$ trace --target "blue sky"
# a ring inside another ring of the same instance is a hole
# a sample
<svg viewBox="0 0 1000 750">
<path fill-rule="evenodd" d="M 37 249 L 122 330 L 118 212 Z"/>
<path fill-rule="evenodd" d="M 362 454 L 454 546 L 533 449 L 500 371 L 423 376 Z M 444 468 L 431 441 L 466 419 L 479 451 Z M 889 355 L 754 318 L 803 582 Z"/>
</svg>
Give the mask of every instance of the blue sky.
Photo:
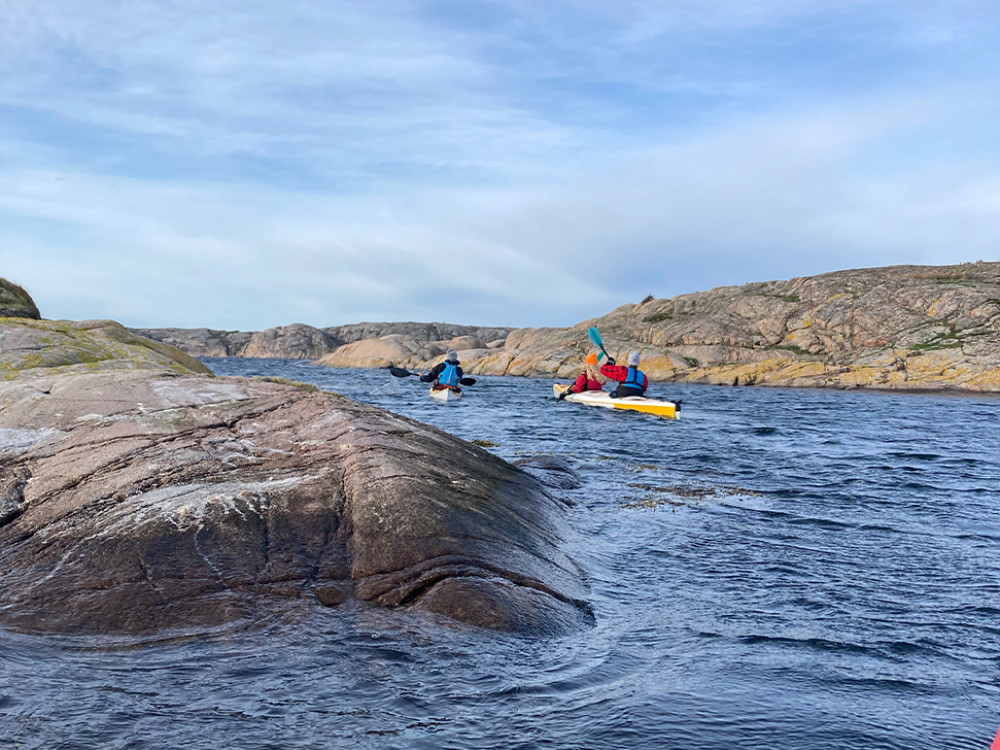
<svg viewBox="0 0 1000 750">
<path fill-rule="evenodd" d="M 569 325 L 640 299 L 857 267 L 1000 260 L 1000 4 L 992 0 L 738 0 L 653 2 L 630 0 L 373 0 L 369 2 L 228 0 L 0 0 L 0 275 L 27 287 L 46 318 L 112 318 L 133 326 L 176 326 L 255 330 L 299 321 L 320 327 L 367 320 L 410 320 L 522 326 Z"/>
</svg>

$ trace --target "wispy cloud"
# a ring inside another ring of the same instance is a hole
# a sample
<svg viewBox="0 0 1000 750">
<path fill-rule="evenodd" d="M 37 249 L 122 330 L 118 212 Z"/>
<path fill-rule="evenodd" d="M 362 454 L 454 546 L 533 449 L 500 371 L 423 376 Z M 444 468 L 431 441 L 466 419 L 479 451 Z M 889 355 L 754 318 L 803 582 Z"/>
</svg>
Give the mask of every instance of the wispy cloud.
<svg viewBox="0 0 1000 750">
<path fill-rule="evenodd" d="M 987 71 L 997 69 L 1000 11 L 984 0 L 928 1 L 854 0 L 647 3 L 389 0 L 375 3 L 240 2 L 0 0 L 0 273 L 27 285 L 49 317 L 119 317 L 129 324 L 258 328 L 301 320 L 317 325 L 396 318 L 518 325 L 570 324 L 650 293 L 664 296 L 719 285 L 885 263 L 956 262 L 996 255 L 1000 209 L 997 197 L 999 86 Z"/>
</svg>

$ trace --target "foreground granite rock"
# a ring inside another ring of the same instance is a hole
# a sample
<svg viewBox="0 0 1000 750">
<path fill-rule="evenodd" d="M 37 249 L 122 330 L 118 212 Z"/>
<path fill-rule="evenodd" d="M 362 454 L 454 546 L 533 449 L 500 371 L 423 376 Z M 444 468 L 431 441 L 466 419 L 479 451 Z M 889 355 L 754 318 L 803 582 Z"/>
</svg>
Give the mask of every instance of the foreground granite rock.
<svg viewBox="0 0 1000 750">
<path fill-rule="evenodd" d="M 191 356 L 171 346 L 136 335 L 117 322 L 105 320 L 85 321 L 54 321 L 19 318 L 0 318 L 0 378 L 8 380 L 36 375 L 62 375 L 113 370 L 159 370 L 180 373 L 198 373 L 210 375 L 210 370 Z"/>
<path fill-rule="evenodd" d="M 424 610 L 477 626 L 519 632 L 560 633 L 592 622 L 576 566 L 561 552 L 564 509 L 558 499 L 536 479 L 475 446 L 417 422 L 314 389 L 267 381 L 118 371 L 76 375 L 23 377 L 0 383 L 0 626 L 33 631 L 147 633 L 164 629 L 194 630 L 267 614 L 289 598 L 304 598 L 329 607 L 354 599 L 385 606 Z"/>
</svg>

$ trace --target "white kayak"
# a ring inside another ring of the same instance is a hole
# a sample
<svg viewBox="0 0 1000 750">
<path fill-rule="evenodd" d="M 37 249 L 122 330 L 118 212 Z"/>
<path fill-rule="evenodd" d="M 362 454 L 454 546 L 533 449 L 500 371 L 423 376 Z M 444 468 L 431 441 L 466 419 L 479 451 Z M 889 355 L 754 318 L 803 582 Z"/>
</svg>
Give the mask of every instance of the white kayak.
<svg viewBox="0 0 1000 750">
<path fill-rule="evenodd" d="M 615 409 L 631 410 L 655 415 L 663 418 L 676 419 L 680 417 L 678 403 L 642 397 L 634 396 L 619 398 L 611 398 L 610 393 L 606 391 L 589 390 L 578 393 L 571 393 L 564 399 L 570 402 Z M 556 398 L 571 386 L 563 384 L 553 384 L 553 391 Z"/>
<path fill-rule="evenodd" d="M 461 398 L 462 392 L 460 388 L 439 387 L 431 386 L 430 393 L 431 398 L 442 402 L 455 401 Z"/>
</svg>

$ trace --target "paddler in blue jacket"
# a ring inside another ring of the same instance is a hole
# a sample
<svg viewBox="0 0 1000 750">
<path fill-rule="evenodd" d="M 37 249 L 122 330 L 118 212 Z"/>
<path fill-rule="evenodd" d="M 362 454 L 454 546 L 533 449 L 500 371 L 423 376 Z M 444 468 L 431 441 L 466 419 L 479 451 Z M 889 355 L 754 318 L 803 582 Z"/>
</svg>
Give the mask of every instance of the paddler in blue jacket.
<svg viewBox="0 0 1000 750">
<path fill-rule="evenodd" d="M 628 357 L 628 367 L 617 366 L 614 359 L 609 358 L 599 371 L 606 377 L 619 383 L 616 389 L 610 393 L 610 398 L 620 398 L 630 396 L 643 396 L 648 386 L 648 377 L 638 368 L 640 360 L 639 351 L 631 351 Z"/>
<path fill-rule="evenodd" d="M 458 388 L 459 382 L 463 376 L 463 371 L 459 364 L 457 352 L 453 349 L 449 349 L 446 354 L 445 360 L 434 367 L 431 371 L 426 374 L 421 376 L 420 380 L 424 382 L 434 382 L 434 386 L 440 386 L 454 389 Z"/>
</svg>

